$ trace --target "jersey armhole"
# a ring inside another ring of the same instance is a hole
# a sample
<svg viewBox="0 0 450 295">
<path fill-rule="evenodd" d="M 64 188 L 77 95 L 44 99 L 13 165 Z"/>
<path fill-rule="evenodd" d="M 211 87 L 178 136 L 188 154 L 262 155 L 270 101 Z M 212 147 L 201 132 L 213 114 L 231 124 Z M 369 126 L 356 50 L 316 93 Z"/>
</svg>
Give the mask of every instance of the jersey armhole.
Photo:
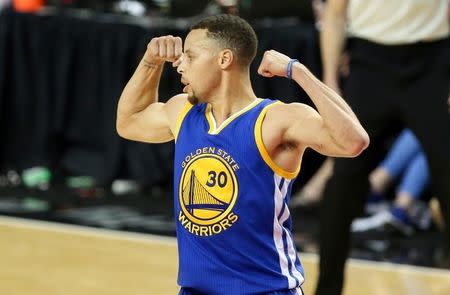
<svg viewBox="0 0 450 295">
<path fill-rule="evenodd" d="M 268 110 L 271 106 L 282 103 L 278 101 L 276 102 L 265 106 L 259 115 L 256 121 L 255 126 L 254 132 L 256 144 L 260 154 L 265 163 L 278 175 L 283 177 L 287 179 L 291 179 L 295 178 L 298 174 L 300 170 L 300 164 L 294 172 L 290 172 L 278 166 L 271 158 L 267 151 L 262 138 L 262 124 Z"/>
<path fill-rule="evenodd" d="M 185 117 L 189 111 L 193 106 L 189 101 L 186 101 L 186 102 L 179 116 L 178 116 L 174 132 L 174 139 L 176 143 L 179 132 L 181 128 L 182 123 Z"/>
</svg>

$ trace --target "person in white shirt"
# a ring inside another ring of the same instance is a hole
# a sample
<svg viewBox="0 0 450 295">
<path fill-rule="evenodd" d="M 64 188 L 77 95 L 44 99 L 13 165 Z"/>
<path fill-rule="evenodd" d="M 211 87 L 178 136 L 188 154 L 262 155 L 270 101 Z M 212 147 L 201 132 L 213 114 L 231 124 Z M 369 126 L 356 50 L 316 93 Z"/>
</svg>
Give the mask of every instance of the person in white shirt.
<svg viewBox="0 0 450 295">
<path fill-rule="evenodd" d="M 371 146 L 357 159 L 336 159 L 333 174 L 325 189 L 321 212 L 320 259 L 320 272 L 316 295 L 341 294 L 344 278 L 344 266 L 349 251 L 350 225 L 353 219 L 362 212 L 369 187 L 368 176 L 382 158 L 381 145 L 386 137 L 397 131 L 391 126 L 399 122 L 412 130 L 419 140 L 429 161 L 432 182 L 435 194 L 439 199 L 446 224 L 442 248 L 444 254 L 439 260 L 440 266 L 450 268 L 450 183 L 448 177 L 450 173 L 450 116 L 447 111 L 447 101 L 449 93 L 450 77 L 449 21 L 448 0 L 398 0 L 394 1 L 372 0 L 328 0 L 322 20 L 321 42 L 324 82 L 338 92 L 342 92 L 371 138 Z M 338 70 L 340 59 L 345 46 L 348 51 L 350 60 L 348 76 L 343 85 L 339 85 Z"/>
</svg>

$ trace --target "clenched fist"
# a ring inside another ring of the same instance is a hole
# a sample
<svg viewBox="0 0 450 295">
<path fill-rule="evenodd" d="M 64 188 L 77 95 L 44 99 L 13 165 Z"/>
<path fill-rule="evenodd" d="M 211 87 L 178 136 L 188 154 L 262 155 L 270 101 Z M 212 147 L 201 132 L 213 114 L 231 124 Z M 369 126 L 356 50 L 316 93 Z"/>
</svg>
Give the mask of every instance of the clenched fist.
<svg viewBox="0 0 450 295">
<path fill-rule="evenodd" d="M 290 58 L 287 56 L 274 50 L 270 50 L 265 52 L 262 60 L 260 65 L 258 69 L 258 73 L 263 76 L 266 77 L 280 76 L 281 77 L 287 77 L 287 68 Z"/>
<path fill-rule="evenodd" d="M 144 58 L 146 62 L 151 63 L 158 64 L 162 64 L 167 61 L 174 63 L 181 57 L 183 48 L 182 41 L 181 37 L 174 37 L 169 35 L 167 36 L 158 37 L 152 39 L 147 46 L 147 50 Z"/>
</svg>

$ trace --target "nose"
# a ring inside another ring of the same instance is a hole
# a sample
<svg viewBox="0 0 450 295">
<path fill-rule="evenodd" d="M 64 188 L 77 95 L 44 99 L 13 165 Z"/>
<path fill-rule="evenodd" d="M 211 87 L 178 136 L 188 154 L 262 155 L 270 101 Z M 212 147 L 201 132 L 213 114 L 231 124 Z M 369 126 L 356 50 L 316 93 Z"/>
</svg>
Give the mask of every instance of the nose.
<svg viewBox="0 0 450 295">
<path fill-rule="evenodd" d="M 180 74 L 184 73 L 184 59 L 182 54 L 181 56 L 177 62 L 176 63 L 177 68 L 177 72 Z"/>
</svg>

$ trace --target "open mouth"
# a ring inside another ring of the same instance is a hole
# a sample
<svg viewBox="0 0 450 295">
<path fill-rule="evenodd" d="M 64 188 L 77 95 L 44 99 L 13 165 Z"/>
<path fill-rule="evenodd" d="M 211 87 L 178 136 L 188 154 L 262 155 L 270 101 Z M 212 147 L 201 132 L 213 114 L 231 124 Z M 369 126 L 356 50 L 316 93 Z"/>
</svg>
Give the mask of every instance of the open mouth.
<svg viewBox="0 0 450 295">
<path fill-rule="evenodd" d="M 185 79 L 181 78 L 181 83 L 186 86 L 183 88 L 183 92 L 186 93 L 192 92 L 189 90 L 191 90 L 191 86 L 190 85 Z"/>
</svg>

